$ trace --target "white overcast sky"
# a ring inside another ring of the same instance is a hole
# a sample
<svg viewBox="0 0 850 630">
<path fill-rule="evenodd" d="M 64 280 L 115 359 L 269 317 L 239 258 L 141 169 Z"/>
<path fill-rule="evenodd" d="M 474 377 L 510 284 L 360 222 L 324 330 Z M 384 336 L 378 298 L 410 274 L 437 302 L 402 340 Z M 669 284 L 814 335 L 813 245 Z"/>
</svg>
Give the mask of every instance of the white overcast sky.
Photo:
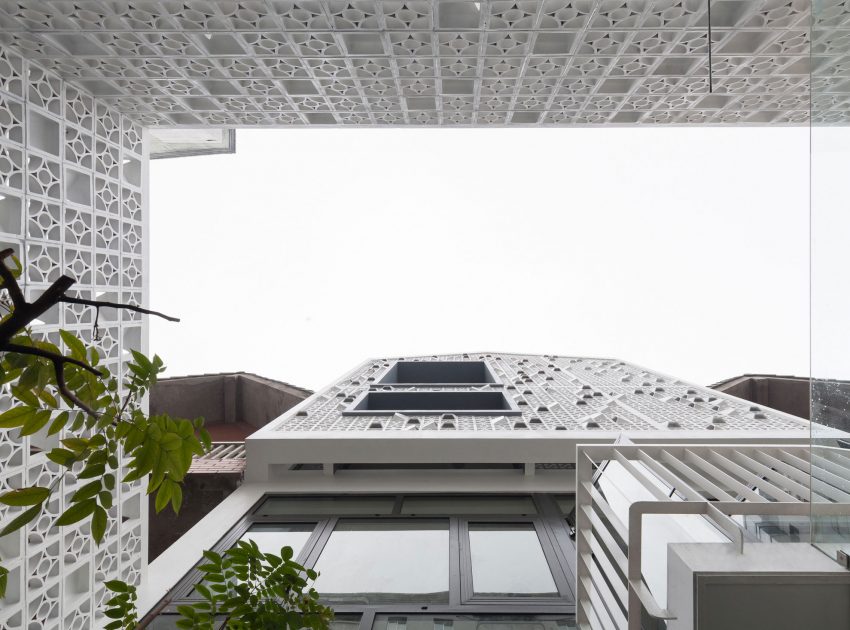
<svg viewBox="0 0 850 630">
<path fill-rule="evenodd" d="M 808 128 L 673 128 L 551 129 L 310 129 L 238 131 L 236 155 L 154 160 L 150 172 L 150 301 L 153 308 L 181 316 L 180 325 L 151 320 L 151 350 L 162 355 L 173 375 L 244 370 L 311 388 L 321 387 L 367 358 L 480 350 L 618 357 L 704 385 L 745 371 L 809 375 L 808 176 Z"/>
</svg>

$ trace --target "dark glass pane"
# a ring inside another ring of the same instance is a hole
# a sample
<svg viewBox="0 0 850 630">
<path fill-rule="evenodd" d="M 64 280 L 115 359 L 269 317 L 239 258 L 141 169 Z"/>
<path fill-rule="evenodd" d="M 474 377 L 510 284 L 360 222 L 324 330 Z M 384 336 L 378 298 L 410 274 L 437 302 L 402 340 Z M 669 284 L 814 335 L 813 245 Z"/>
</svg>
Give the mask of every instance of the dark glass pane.
<svg viewBox="0 0 850 630">
<path fill-rule="evenodd" d="M 262 552 L 280 555 L 281 547 L 288 546 L 293 549 L 293 558 L 297 557 L 315 528 L 316 523 L 275 523 L 273 524 L 255 524 L 250 527 L 241 538 L 241 540 L 254 540 Z"/>
<path fill-rule="evenodd" d="M 329 515 L 335 516 L 346 515 L 387 515 L 392 513 L 395 498 L 392 494 L 382 496 L 323 496 L 301 497 L 270 497 L 262 504 L 255 514 L 260 515 L 281 515 L 296 516 Z"/>
<path fill-rule="evenodd" d="M 561 512 L 566 518 L 570 525 L 575 525 L 575 495 L 555 495 L 554 498 Z"/>
<path fill-rule="evenodd" d="M 460 496 L 421 496 L 411 495 L 405 497 L 402 504 L 402 513 L 410 515 L 447 514 L 465 514 L 470 515 L 481 514 L 504 515 L 533 515 L 537 513 L 533 499 L 529 496 L 502 496 L 498 495 Z"/>
<path fill-rule="evenodd" d="M 486 523 L 470 523 L 469 535 L 472 565 L 473 590 L 475 595 L 498 597 L 558 596 L 558 592 L 534 526 L 529 523 L 495 524 Z"/>
<path fill-rule="evenodd" d="M 398 601 L 447 602 L 449 583 L 449 530 L 447 521 L 399 521 L 369 522 L 340 520 L 319 557 L 315 569 L 321 573 L 315 585 L 323 600 L 331 602 L 364 603 L 394 602 Z"/>
<path fill-rule="evenodd" d="M 538 615 L 463 615 L 424 614 L 420 615 L 376 615 L 372 630 L 571 630 L 577 628 L 574 616 Z"/>
<path fill-rule="evenodd" d="M 335 614 L 333 621 L 330 623 L 329 630 L 358 630 L 360 624 L 361 614 L 344 613 L 342 614 Z"/>
</svg>

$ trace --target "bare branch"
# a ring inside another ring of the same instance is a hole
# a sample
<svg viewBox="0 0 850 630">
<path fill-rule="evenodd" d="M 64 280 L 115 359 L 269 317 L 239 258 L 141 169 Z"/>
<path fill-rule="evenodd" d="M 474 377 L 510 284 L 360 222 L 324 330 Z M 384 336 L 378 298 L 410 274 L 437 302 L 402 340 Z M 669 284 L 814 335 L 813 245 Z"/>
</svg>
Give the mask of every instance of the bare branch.
<svg viewBox="0 0 850 630">
<path fill-rule="evenodd" d="M 64 374 L 64 364 L 72 364 L 82 368 L 102 378 L 102 373 L 86 363 L 73 358 L 47 351 L 34 347 L 15 344 L 5 344 L 4 349 L 12 352 L 44 358 L 50 361 L 53 365 L 56 378 L 58 391 L 65 397 L 70 400 L 78 407 L 95 418 L 100 415 L 77 397 L 67 386 Z"/>
<path fill-rule="evenodd" d="M 3 350 L 40 357 L 50 360 L 59 360 L 64 363 L 69 363 L 75 365 L 84 369 L 99 377 L 103 377 L 103 373 L 92 366 L 80 360 L 70 357 L 53 353 L 36 347 L 10 343 L 3 346 Z"/>
<path fill-rule="evenodd" d="M 57 303 L 59 299 L 75 282 L 72 278 L 63 275 L 58 279 L 33 303 L 24 302 L 19 305 L 15 303 L 15 309 L 9 317 L 0 323 L 0 349 L 4 348 L 12 337 L 23 329 L 34 320 L 39 317 Z M 6 270 L 13 283 L 5 287 L 10 290 L 13 285 L 20 293 L 20 287 L 3 262 L 0 260 L 0 270 Z"/>
<path fill-rule="evenodd" d="M 106 307 L 133 311 L 138 313 L 156 316 L 172 322 L 180 322 L 179 318 L 171 316 L 155 311 L 136 306 L 135 305 L 85 299 L 66 296 L 62 296 L 59 300 L 59 302 L 92 306 L 96 308 Z"/>
<path fill-rule="evenodd" d="M 0 276 L 3 282 L 3 288 L 7 289 L 15 307 L 18 308 L 26 304 L 24 296 L 12 272 L 8 269 L 3 261 L 14 254 L 14 249 L 8 248 L 0 251 Z"/>
</svg>

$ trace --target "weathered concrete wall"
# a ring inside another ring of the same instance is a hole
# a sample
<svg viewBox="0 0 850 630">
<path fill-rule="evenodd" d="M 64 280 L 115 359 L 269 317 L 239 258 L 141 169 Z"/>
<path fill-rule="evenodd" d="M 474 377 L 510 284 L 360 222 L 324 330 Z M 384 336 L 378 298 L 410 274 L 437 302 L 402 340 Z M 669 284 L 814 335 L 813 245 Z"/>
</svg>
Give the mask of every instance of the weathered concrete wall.
<svg viewBox="0 0 850 630">
<path fill-rule="evenodd" d="M 242 474 L 189 474 L 183 486 L 183 502 L 180 513 L 176 516 L 169 505 L 160 514 L 156 514 L 153 494 L 149 498 L 149 536 L 148 553 L 151 560 L 155 558 L 178 539 L 236 489 L 241 484 Z"/>
<path fill-rule="evenodd" d="M 215 440 L 217 435 L 247 435 L 262 427 L 308 397 L 312 391 L 246 373 L 230 373 L 172 378 L 159 381 L 152 390 L 150 398 L 150 414 L 166 413 L 173 416 L 189 418 L 203 417 Z M 149 499 L 149 559 L 153 559 L 186 532 L 241 484 L 244 468 L 244 459 L 205 459 L 195 469 L 204 472 L 190 472 L 183 487 L 183 504 L 179 514 L 175 515 L 169 506 L 156 515 L 152 496 Z M 235 438 L 218 438 L 230 441 Z"/>
<path fill-rule="evenodd" d="M 203 417 L 207 423 L 222 423 L 247 422 L 258 429 L 310 395 L 311 391 L 249 374 L 233 373 L 227 374 L 181 377 L 159 381 L 151 393 L 150 410 L 151 414 L 163 413 L 186 418 Z"/>
</svg>

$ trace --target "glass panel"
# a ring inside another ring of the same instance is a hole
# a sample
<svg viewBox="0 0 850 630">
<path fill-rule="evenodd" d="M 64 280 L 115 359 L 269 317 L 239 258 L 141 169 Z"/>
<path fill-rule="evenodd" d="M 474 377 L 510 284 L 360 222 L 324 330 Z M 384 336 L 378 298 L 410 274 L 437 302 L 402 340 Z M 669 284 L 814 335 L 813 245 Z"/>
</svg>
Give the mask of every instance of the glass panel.
<svg viewBox="0 0 850 630">
<path fill-rule="evenodd" d="M 534 526 L 529 523 L 506 524 L 470 523 L 469 534 L 472 565 L 473 590 L 475 595 L 490 596 L 557 596 L 558 592 Z"/>
<path fill-rule="evenodd" d="M 372 630 L 570 630 L 577 627 L 573 616 L 538 615 L 439 615 L 376 615 Z"/>
<path fill-rule="evenodd" d="M 847 322 L 850 318 L 850 300 L 847 296 L 847 246 L 850 235 L 850 216 L 847 192 L 847 173 L 850 162 L 850 70 L 847 63 L 850 41 L 846 6 L 839 2 L 812 1 L 812 24 L 811 89 L 810 275 L 811 387 L 811 470 L 813 491 L 811 495 L 812 537 L 814 544 L 834 559 L 841 552 L 850 555 L 850 516 L 824 514 L 824 508 L 831 503 L 850 503 L 845 492 L 850 479 L 850 338 Z"/>
<path fill-rule="evenodd" d="M 348 613 L 346 614 L 335 614 L 334 618 L 329 625 L 329 630 L 358 630 L 360 622 L 361 615 Z"/>
<path fill-rule="evenodd" d="M 667 549 L 669 543 L 694 542 L 729 542 L 729 540 L 706 519 L 698 515 L 645 515 L 643 519 L 641 568 L 644 579 L 661 607 L 666 606 L 667 580 Z M 596 482 L 599 488 L 620 520 L 625 523 L 629 522 L 628 514 L 630 505 L 636 501 L 655 501 L 655 496 L 617 462 L 609 461 Z M 640 463 L 635 463 L 637 467 L 662 490 L 669 490 L 652 472 Z"/>
<path fill-rule="evenodd" d="M 504 496 L 495 495 L 491 496 L 406 496 L 403 501 L 402 508 L 402 514 L 410 515 L 431 514 L 471 514 L 514 515 L 533 515 L 538 514 L 533 499 L 529 496 Z"/>
<path fill-rule="evenodd" d="M 254 540 L 262 552 L 280 555 L 281 547 L 288 546 L 293 549 L 293 557 L 297 557 L 315 528 L 316 523 L 297 523 L 283 524 L 276 523 L 272 524 L 253 524 L 240 540 Z"/>
<path fill-rule="evenodd" d="M 262 504 L 255 514 L 260 515 L 284 515 L 295 516 L 330 515 L 334 516 L 349 515 L 388 515 L 392 513 L 396 496 L 390 495 L 383 496 L 329 496 L 295 497 L 270 497 Z"/>
<path fill-rule="evenodd" d="M 574 524 L 575 518 L 574 514 L 575 506 L 575 495 L 555 495 L 554 498 L 562 514 L 568 518 L 567 520 L 572 524 Z"/>
<path fill-rule="evenodd" d="M 314 586 L 324 600 L 331 602 L 372 603 L 410 601 L 442 603 L 448 602 L 449 576 L 449 534 L 448 521 L 395 521 L 373 522 L 340 520 L 337 524 L 319 558 L 315 568 L 320 574 Z"/>
</svg>

